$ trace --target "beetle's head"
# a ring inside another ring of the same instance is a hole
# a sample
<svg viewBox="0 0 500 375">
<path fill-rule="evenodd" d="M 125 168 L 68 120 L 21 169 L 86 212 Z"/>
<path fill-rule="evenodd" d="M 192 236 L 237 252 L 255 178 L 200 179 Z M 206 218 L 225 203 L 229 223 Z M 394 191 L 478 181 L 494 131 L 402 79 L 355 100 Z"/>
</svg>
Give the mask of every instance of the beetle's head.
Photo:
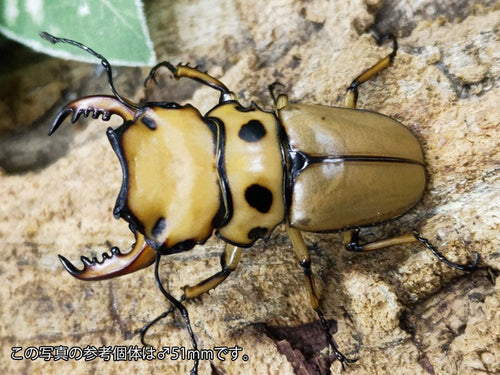
<svg viewBox="0 0 500 375">
<path fill-rule="evenodd" d="M 129 273 L 148 266 L 154 262 L 155 254 L 167 254 L 190 249 L 196 244 L 204 242 L 212 234 L 213 228 L 225 215 L 217 166 L 219 161 L 217 124 L 209 120 L 205 120 L 195 108 L 189 105 L 181 106 L 174 103 L 149 103 L 142 107 L 122 97 L 116 92 L 112 80 L 111 67 L 106 59 L 91 49 L 74 41 L 43 34 L 43 37 L 54 43 L 63 42 L 75 45 L 100 58 L 106 71 L 113 96 L 89 96 L 71 102 L 61 110 L 54 121 L 49 133 L 53 133 L 71 113 L 73 124 L 83 115 L 108 121 L 113 114 L 122 118 L 123 124 L 117 129 L 108 128 L 107 135 L 120 162 L 123 173 L 122 185 L 114 211 L 115 217 L 127 220 L 136 238 L 136 242 L 129 253 L 123 254 L 114 248 L 111 255 L 104 253 L 102 261 L 81 257 L 85 267 L 80 271 L 62 256 L 60 261 L 73 276 L 86 280 L 104 279 Z"/>
<path fill-rule="evenodd" d="M 115 217 L 125 219 L 136 236 L 136 242 L 129 254 L 122 254 L 115 250 L 111 255 L 103 254 L 103 262 L 82 258 L 84 269 L 80 271 L 62 256 L 61 259 L 66 269 L 74 276 L 86 280 L 104 279 L 129 273 L 153 264 L 155 251 L 165 254 L 187 250 L 211 236 L 214 225 L 226 211 L 222 203 L 221 182 L 218 175 L 217 124 L 204 119 L 194 107 L 171 104 L 161 106 L 153 104 L 145 106 L 137 110 L 110 96 L 90 96 L 73 101 L 60 111 L 53 124 L 50 133 L 54 132 L 72 112 L 72 122 L 76 122 L 81 115 L 87 117 L 90 113 L 96 119 L 100 114 L 103 121 L 108 121 L 113 113 L 125 121 L 116 129 L 108 128 L 107 135 L 121 165 L 123 173 L 122 185 L 114 210 Z"/>
</svg>

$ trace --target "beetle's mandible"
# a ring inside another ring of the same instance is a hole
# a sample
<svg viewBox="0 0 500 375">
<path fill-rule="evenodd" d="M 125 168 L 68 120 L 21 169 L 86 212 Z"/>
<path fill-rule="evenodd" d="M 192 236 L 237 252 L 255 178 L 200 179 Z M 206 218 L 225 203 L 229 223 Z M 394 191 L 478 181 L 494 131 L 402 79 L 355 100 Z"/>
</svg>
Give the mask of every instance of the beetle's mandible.
<svg viewBox="0 0 500 375">
<path fill-rule="evenodd" d="M 449 261 L 426 239 L 414 232 L 365 244 L 359 242 L 359 228 L 387 221 L 402 215 L 415 206 L 422 197 L 426 182 L 425 164 L 420 144 L 408 129 L 394 119 L 375 112 L 356 109 L 358 87 L 391 64 L 398 49 L 395 37 L 375 35 L 378 44 L 389 39 L 393 44 L 392 52 L 357 77 L 349 87 L 341 107 L 289 103 L 286 94 L 275 95 L 276 83 L 268 87 L 277 108 L 274 113 L 264 111 L 254 104 L 244 108 L 237 100 L 235 94 L 217 79 L 195 68 L 163 62 L 153 68 L 146 81 L 153 78 L 159 68 L 166 67 L 177 79 L 185 76 L 220 91 L 220 103 L 203 116 L 194 106 L 167 102 L 133 103 L 118 94 L 113 84 L 110 64 L 102 55 L 75 41 L 41 33 L 42 37 L 53 43 L 64 42 L 83 49 L 100 59 L 105 69 L 113 96 L 90 96 L 73 101 L 60 111 L 50 130 L 51 135 L 71 113 L 73 123 L 82 115 L 107 120 L 115 114 L 125 121 L 119 128 L 106 130 L 109 140 L 121 164 L 123 181 L 114 210 L 114 216 L 128 221 L 137 241 L 126 255 L 113 247 L 112 255 L 104 254 L 102 261 L 82 257 L 84 269 L 78 269 L 64 257 L 59 256 L 67 271 L 81 280 L 100 280 L 127 274 L 154 264 L 157 285 L 173 307 L 142 329 L 140 340 L 151 325 L 177 308 L 184 318 L 194 349 L 197 345 L 183 301 L 194 298 L 216 287 L 236 268 L 244 248 L 250 247 L 259 239 L 268 237 L 276 226 L 284 224 L 304 273 L 311 304 L 321 321 L 328 342 L 340 362 L 351 362 L 336 347 L 320 307 L 309 255 L 300 231 L 319 232 L 342 231 L 346 250 L 365 252 L 403 243 L 420 242 L 447 265 L 466 271 L 476 268 L 479 258 L 477 252 L 473 263 L 461 265 Z M 220 271 L 195 285 L 185 287 L 181 299 L 176 299 L 163 288 L 157 268 L 161 256 L 189 250 L 207 240 L 214 233 L 225 242 Z M 192 372 L 197 372 L 196 360 Z"/>
</svg>

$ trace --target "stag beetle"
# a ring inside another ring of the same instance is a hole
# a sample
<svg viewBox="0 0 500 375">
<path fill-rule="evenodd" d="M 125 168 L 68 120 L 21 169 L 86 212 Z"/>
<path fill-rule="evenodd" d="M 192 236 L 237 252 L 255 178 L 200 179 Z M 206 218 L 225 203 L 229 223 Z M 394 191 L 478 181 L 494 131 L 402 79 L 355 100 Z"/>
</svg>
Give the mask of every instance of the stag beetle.
<svg viewBox="0 0 500 375">
<path fill-rule="evenodd" d="M 155 281 L 173 307 L 143 328 L 140 340 L 152 324 L 176 309 L 182 313 L 195 350 L 197 346 L 183 300 L 194 298 L 216 287 L 236 269 L 244 248 L 250 247 L 259 239 L 268 238 L 276 226 L 284 223 L 304 274 L 311 305 L 320 318 L 327 341 L 339 362 L 353 362 L 338 350 L 330 332 L 329 325 L 319 306 L 318 294 L 311 269 L 310 256 L 300 232 L 343 232 L 343 241 L 348 251 L 367 252 L 398 244 L 420 241 L 441 261 L 462 271 L 470 271 L 477 267 L 479 255 L 469 264 L 461 265 L 449 261 L 426 239 L 414 232 L 365 244 L 359 242 L 359 228 L 384 222 L 403 215 L 417 204 L 423 195 L 426 182 L 426 171 L 421 146 L 413 134 L 396 120 L 375 112 L 356 109 L 358 87 L 392 63 L 398 47 L 395 37 L 375 35 L 378 45 L 388 39 L 392 41 L 392 52 L 357 77 L 349 86 L 341 107 L 289 103 L 287 95 L 275 93 L 279 82 L 268 86 L 276 107 L 275 113 L 264 111 L 254 103 L 245 108 L 238 102 L 235 94 L 216 78 L 195 68 L 163 62 L 152 69 L 145 83 L 154 78 L 159 68 L 167 68 L 176 79 L 184 77 L 195 80 L 220 92 L 220 102 L 203 116 L 194 106 L 167 102 L 151 102 L 141 106 L 121 97 L 114 88 L 111 66 L 103 56 L 78 42 L 42 33 L 42 37 L 53 43 L 66 43 L 82 49 L 100 59 L 105 70 L 113 96 L 99 95 L 78 99 L 65 106 L 55 118 L 49 134 L 53 133 L 71 113 L 73 124 L 82 115 L 108 121 L 112 114 L 121 117 L 124 123 L 116 129 L 108 128 L 107 135 L 123 170 L 123 181 L 114 210 L 114 217 L 127 220 L 136 242 L 128 253 L 124 254 L 114 247 L 111 255 L 104 253 L 102 261 L 82 257 L 84 268 L 80 270 L 61 255 L 60 259 L 68 272 L 81 280 L 101 280 L 127 274 L 155 264 Z M 181 299 L 176 299 L 165 290 L 160 280 L 158 266 L 161 256 L 189 250 L 207 240 L 214 232 L 225 244 L 219 272 L 195 285 L 185 287 Z M 197 372 L 196 360 L 192 372 Z"/>
</svg>

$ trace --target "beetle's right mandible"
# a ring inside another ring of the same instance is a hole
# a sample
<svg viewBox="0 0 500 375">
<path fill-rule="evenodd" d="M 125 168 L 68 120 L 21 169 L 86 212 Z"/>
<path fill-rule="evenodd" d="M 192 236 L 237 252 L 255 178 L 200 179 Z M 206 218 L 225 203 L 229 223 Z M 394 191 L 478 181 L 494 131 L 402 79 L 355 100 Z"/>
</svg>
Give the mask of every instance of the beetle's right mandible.
<svg viewBox="0 0 500 375">
<path fill-rule="evenodd" d="M 131 120 L 134 118 L 136 111 L 132 108 L 126 105 L 114 97 L 105 95 L 98 95 L 94 96 L 89 96 L 75 100 L 64 107 L 57 115 L 49 131 L 49 135 L 53 134 L 67 117 L 72 114 L 71 122 L 74 123 L 79 119 L 82 114 L 86 118 L 90 114 L 92 114 L 92 118 L 97 119 L 100 115 L 103 121 L 108 121 L 113 114 L 122 118 L 124 122 Z"/>
<path fill-rule="evenodd" d="M 144 241 L 144 236 L 135 229 L 131 227 L 136 240 L 131 250 L 127 253 L 121 253 L 119 249 L 114 246 L 111 250 L 111 255 L 107 253 L 102 253 L 102 260 L 99 260 L 95 257 L 91 259 L 82 256 L 83 269 L 79 269 L 63 256 L 59 255 L 60 260 L 67 271 L 73 276 L 82 280 L 98 280 L 107 279 L 130 273 L 149 266 L 154 262 L 155 256 L 155 251 Z M 128 106 L 113 96 L 99 95 L 101 96 L 89 96 L 74 101 L 65 106 L 57 115 L 49 131 L 49 135 L 53 134 L 70 114 L 72 114 L 71 121 L 74 124 L 82 115 L 87 118 L 90 114 L 96 120 L 100 115 L 103 121 L 108 121 L 113 114 L 121 117 L 124 122 L 133 120 L 136 114 L 136 110 L 130 106 Z"/>
</svg>

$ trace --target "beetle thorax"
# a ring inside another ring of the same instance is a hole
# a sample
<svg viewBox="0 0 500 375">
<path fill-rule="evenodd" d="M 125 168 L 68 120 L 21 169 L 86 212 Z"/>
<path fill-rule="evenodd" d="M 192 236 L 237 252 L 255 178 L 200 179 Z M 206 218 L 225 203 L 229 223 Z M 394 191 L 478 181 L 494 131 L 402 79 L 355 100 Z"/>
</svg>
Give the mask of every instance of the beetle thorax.
<svg viewBox="0 0 500 375">
<path fill-rule="evenodd" d="M 206 117 L 218 124 L 224 135 L 224 143 L 223 154 L 224 160 L 223 177 L 228 187 L 227 191 L 229 211 L 228 219 L 217 229 L 217 234 L 226 241 L 239 246 L 250 246 L 259 238 L 267 237 L 277 225 L 284 220 L 285 210 L 283 179 L 284 175 L 283 151 L 280 142 L 278 121 L 274 114 L 262 110 L 254 104 L 247 108 L 243 107 L 236 101 L 230 101 L 221 104 L 210 111 Z"/>
</svg>

